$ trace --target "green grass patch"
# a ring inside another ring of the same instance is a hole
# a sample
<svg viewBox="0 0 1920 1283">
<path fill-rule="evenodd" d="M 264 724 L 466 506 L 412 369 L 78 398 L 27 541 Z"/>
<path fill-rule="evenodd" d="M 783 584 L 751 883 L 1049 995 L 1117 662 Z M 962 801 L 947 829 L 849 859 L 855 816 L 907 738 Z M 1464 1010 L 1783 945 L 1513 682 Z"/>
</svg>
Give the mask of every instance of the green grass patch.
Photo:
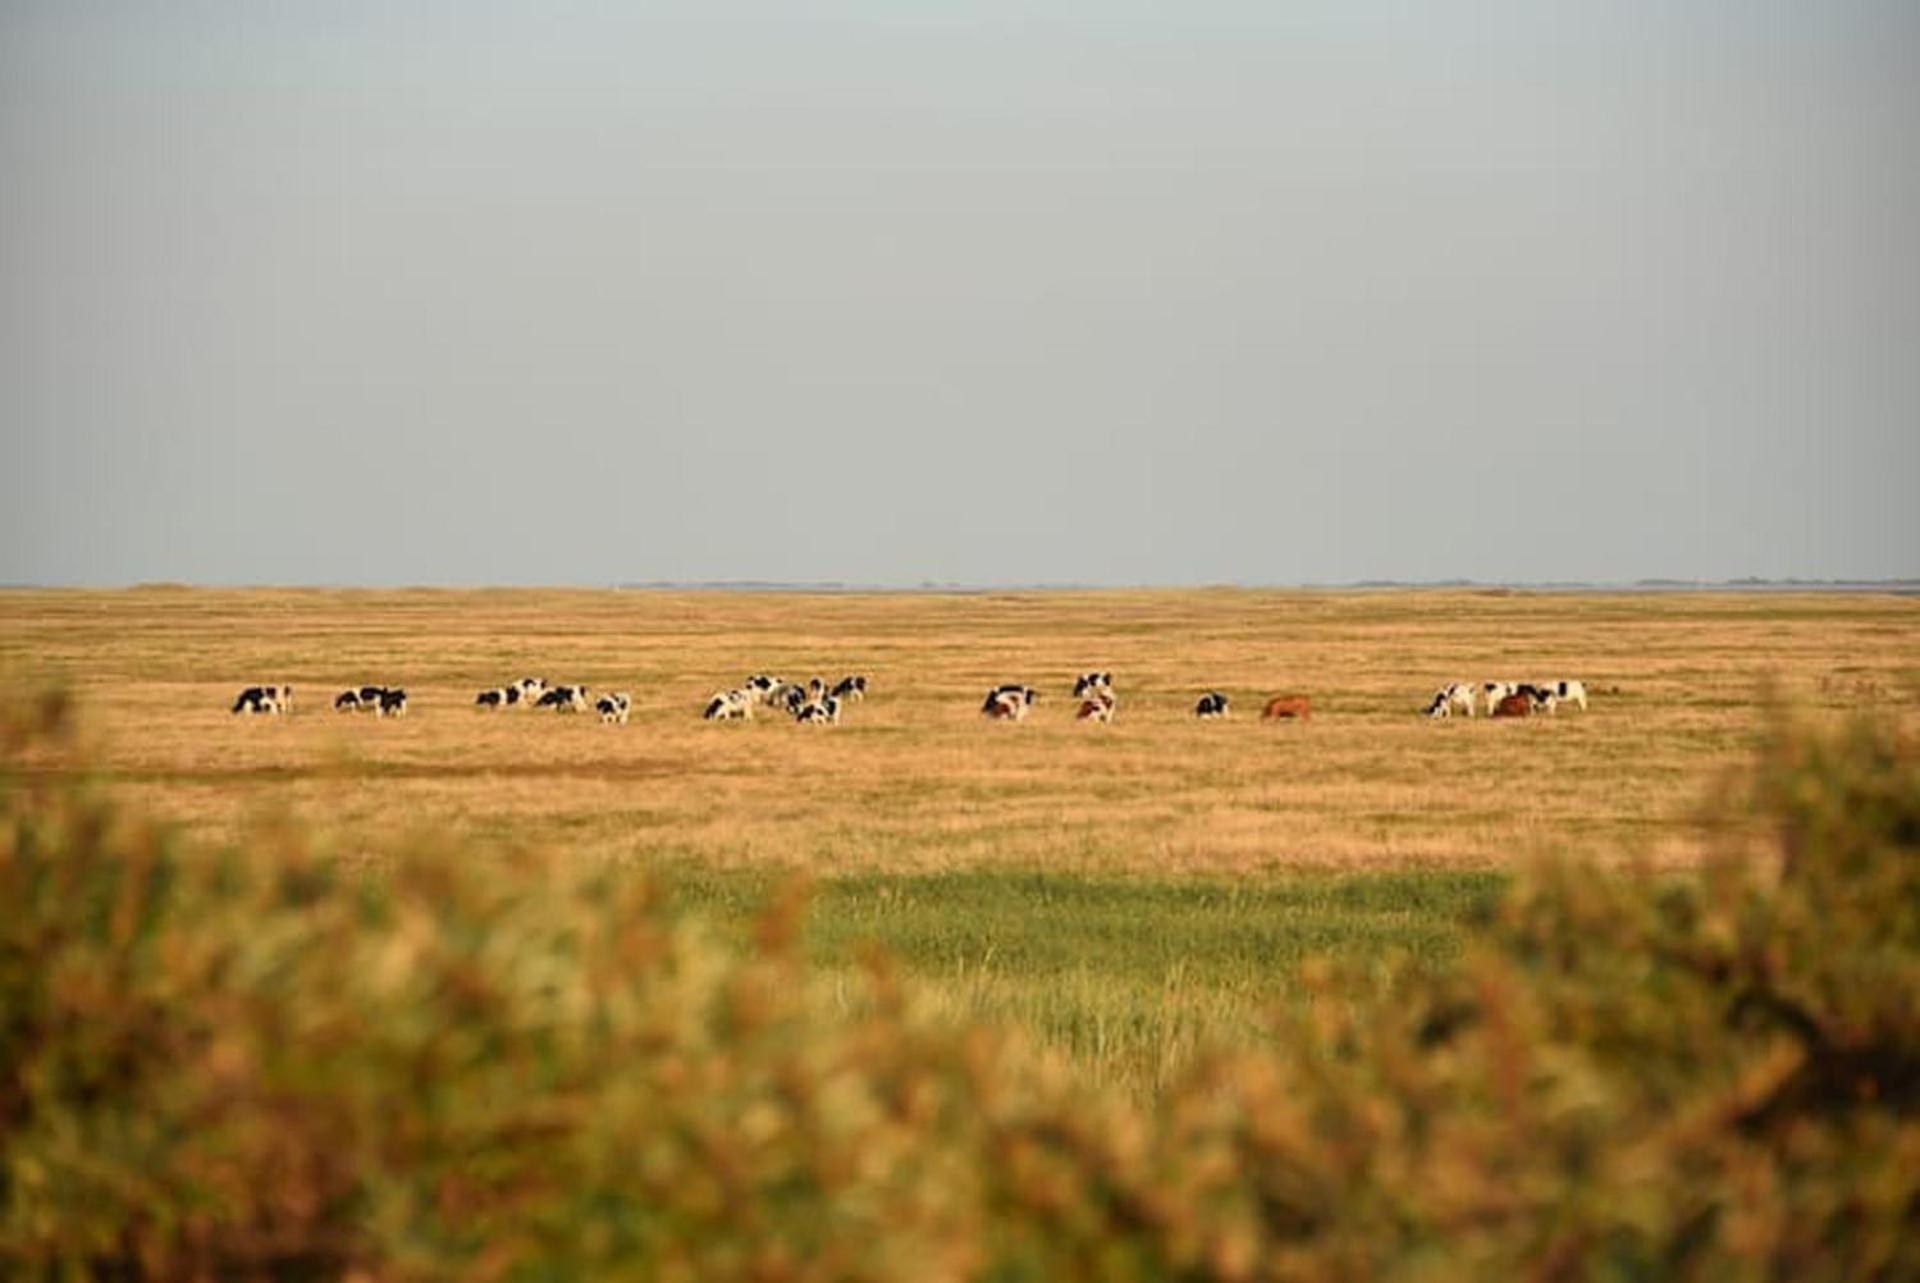
<svg viewBox="0 0 1920 1283">
<path fill-rule="evenodd" d="M 1248 881 L 1098 877 L 1039 871 L 976 869 L 917 875 L 872 873 L 822 880 L 811 887 L 801 940 L 811 963 L 828 976 L 877 949 L 900 967 L 922 998 L 963 1018 L 1018 1025 L 1102 1081 L 1140 1091 L 1153 1091 L 1204 1049 L 1255 1045 L 1267 1039 L 1268 1014 L 1299 996 L 1301 964 L 1320 959 L 1386 987 L 1402 961 L 1431 967 L 1451 960 L 1507 887 L 1509 876 L 1499 872 L 1407 870 L 1365 874 L 1291 873 Z M 740 941 L 783 884 L 782 875 L 763 870 L 728 871 L 674 862 L 660 866 L 678 908 L 707 918 L 723 934 Z"/>
</svg>

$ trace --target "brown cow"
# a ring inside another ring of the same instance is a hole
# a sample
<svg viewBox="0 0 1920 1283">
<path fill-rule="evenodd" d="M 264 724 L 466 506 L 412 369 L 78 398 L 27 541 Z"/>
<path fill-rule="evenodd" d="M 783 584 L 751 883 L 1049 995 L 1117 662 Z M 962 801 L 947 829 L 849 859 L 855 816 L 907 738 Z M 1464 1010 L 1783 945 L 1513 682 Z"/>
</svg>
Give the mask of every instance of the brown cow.
<svg viewBox="0 0 1920 1283">
<path fill-rule="evenodd" d="M 1522 693 L 1516 692 L 1505 696 L 1498 701 L 1491 715 L 1496 718 L 1507 717 L 1525 717 L 1534 714 L 1536 706 L 1535 699 L 1531 693 Z"/>
<path fill-rule="evenodd" d="M 1308 720 L 1310 716 L 1310 703 L 1308 695 L 1296 695 L 1276 696 L 1266 704 L 1262 714 L 1262 720 L 1292 719 Z"/>
</svg>

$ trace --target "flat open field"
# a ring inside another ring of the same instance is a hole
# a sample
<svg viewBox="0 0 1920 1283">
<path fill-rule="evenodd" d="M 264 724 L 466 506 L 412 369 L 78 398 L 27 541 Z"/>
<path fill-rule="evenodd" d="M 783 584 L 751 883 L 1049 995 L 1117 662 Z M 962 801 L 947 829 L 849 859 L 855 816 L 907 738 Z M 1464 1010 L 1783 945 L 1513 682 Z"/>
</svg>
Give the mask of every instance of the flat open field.
<svg viewBox="0 0 1920 1283">
<path fill-rule="evenodd" d="M 585 591 L 150 591 L 12 591 L 0 596 L 0 665 L 13 674 L 65 678 L 85 697 L 113 775 L 141 803 L 218 836 L 263 807 L 381 835 L 414 828 L 507 841 L 563 842 L 585 857 L 680 857 L 706 865 L 912 872 L 1000 865 L 1077 872 L 1244 874 L 1287 869 L 1499 868 L 1542 848 L 1687 857 L 1688 823 L 1714 773 L 1739 761 L 1762 721 L 1758 695 L 1770 679 L 1794 699 L 1837 710 L 1872 702 L 1911 722 L 1920 708 L 1920 600 L 1871 595 L 1615 596 L 1442 593 L 1111 592 L 869 596 Z M 837 728 L 804 728 L 774 717 L 723 726 L 698 720 L 705 696 L 758 670 L 793 678 L 869 673 L 873 695 Z M 1529 723 L 1425 722 L 1417 710 L 1444 679 L 1580 677 L 1593 707 Z M 474 692 L 526 673 L 633 693 L 632 724 L 470 707 Z M 1068 687 L 1076 671 L 1112 668 L 1122 703 L 1113 726 L 1074 725 Z M 331 695 L 361 681 L 406 686 L 413 706 L 405 721 L 332 713 Z M 986 687 L 1026 680 L 1044 693 L 1026 725 L 985 724 L 976 711 Z M 291 681 L 299 700 L 292 719 L 234 717 L 226 710 L 241 685 Z M 1310 692 L 1313 722 L 1262 726 L 1254 715 L 1264 694 Z M 1212 686 L 1235 697 L 1232 721 L 1201 724 L 1187 716 L 1197 693 Z"/>
<path fill-rule="evenodd" d="M 218 841 L 291 811 L 343 854 L 379 853 L 416 835 L 563 850 L 574 857 L 667 866 L 679 899 L 734 931 L 795 868 L 822 874 L 808 922 L 809 948 L 830 974 L 873 940 L 902 962 L 936 1010 L 1023 1025 L 1099 1080 L 1150 1093 L 1206 1046 L 1263 1038 L 1262 1012 L 1293 994 L 1299 962 L 1317 956 L 1371 968 L 1393 955 L 1433 961 L 1459 951 L 1470 911 L 1498 894 L 1506 869 L 1542 850 L 1684 862 L 1696 852 L 1695 819 L 1714 779 L 1741 766 L 1762 725 L 1767 683 L 1801 704 L 1838 712 L 1870 704 L 1909 727 L 1920 725 L 1920 601 L 1868 595 L 1591 596 L 1417 592 L 1280 594 L 1231 591 L 879 596 L 561 591 L 148 591 L 0 593 L 0 669 L 16 680 L 59 678 L 79 691 L 105 776 L 131 801 Z M 873 694 L 837 727 L 700 722 L 704 698 L 758 670 L 798 678 L 868 673 Z M 1427 722 L 1418 710 L 1444 679 L 1579 677 L 1593 693 L 1591 709 L 1521 723 Z M 472 694 L 528 673 L 633 693 L 629 726 L 523 710 L 476 712 Z M 1068 695 L 1073 673 L 1112 668 L 1122 703 L 1113 726 L 1074 725 Z M 361 682 L 405 685 L 413 707 L 404 721 L 332 713 L 333 693 Z M 976 710 L 988 685 L 1022 679 L 1044 692 L 1027 724 L 986 724 Z M 297 714 L 286 720 L 227 712 L 240 686 L 293 682 Z M 1309 724 L 1260 725 L 1259 696 L 1283 691 L 1310 692 L 1317 713 Z M 1235 697 L 1232 721 L 1196 724 L 1188 710 L 1209 686 Z"/>
</svg>

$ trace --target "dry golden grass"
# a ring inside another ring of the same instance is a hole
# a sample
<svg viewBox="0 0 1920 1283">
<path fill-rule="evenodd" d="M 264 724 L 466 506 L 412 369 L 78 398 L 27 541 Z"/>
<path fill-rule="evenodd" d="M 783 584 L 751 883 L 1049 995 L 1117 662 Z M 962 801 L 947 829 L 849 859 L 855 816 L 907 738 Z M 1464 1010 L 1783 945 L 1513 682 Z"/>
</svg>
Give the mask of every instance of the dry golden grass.
<svg viewBox="0 0 1920 1283">
<path fill-rule="evenodd" d="M 1204 873 L 1299 867 L 1503 866 L 1544 847 L 1689 856 L 1690 822 L 1710 778 L 1746 757 L 1768 681 L 1799 702 L 1841 710 L 1871 701 L 1908 727 L 1920 720 L 1920 601 L 1881 595 L 1578 596 L 1464 592 L 1276 593 L 1221 590 L 953 595 L 818 595 L 581 591 L 152 590 L 0 593 L 0 661 L 13 678 L 63 678 L 82 694 L 112 778 L 137 802 L 219 837 L 262 810 L 287 809 L 345 833 L 437 830 L 504 841 L 566 842 L 587 858 L 680 857 L 710 864 L 911 871 L 1012 864 L 1069 870 Z M 759 670 L 794 678 L 869 673 L 874 693 L 836 728 L 806 729 L 771 716 L 743 726 L 701 723 L 703 699 Z M 1594 705 L 1530 723 L 1425 722 L 1419 707 L 1443 680 L 1582 678 Z M 474 692 L 527 673 L 633 693 L 632 724 L 471 708 Z M 1092 667 L 1115 669 L 1121 710 L 1109 728 L 1071 723 L 1071 675 Z M 361 681 L 405 685 L 413 706 L 405 721 L 333 714 L 331 695 Z M 1006 679 L 1039 686 L 1043 702 L 1025 725 L 987 724 L 976 713 L 984 689 Z M 293 719 L 232 717 L 226 710 L 241 685 L 292 681 L 300 696 Z M 1281 690 L 1310 692 L 1316 715 L 1307 724 L 1259 725 L 1258 700 Z M 1212 687 L 1234 696 L 1234 719 L 1201 725 L 1187 716 L 1197 694 Z"/>
</svg>

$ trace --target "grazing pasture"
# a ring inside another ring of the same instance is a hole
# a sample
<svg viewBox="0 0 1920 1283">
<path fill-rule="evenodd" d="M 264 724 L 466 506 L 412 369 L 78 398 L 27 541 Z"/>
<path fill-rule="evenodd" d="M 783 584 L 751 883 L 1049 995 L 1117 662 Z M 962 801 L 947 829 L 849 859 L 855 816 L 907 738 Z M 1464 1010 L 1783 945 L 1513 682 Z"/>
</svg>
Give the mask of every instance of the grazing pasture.
<svg viewBox="0 0 1920 1283">
<path fill-rule="evenodd" d="M 215 591 L 155 589 L 0 593 L 0 662 L 12 676 L 64 679 L 84 698 L 110 778 L 141 804 L 216 836 L 263 809 L 387 833 L 410 828 L 510 842 L 563 840 L 584 859 L 674 858 L 711 866 L 925 874 L 993 866 L 1080 873 L 1244 875 L 1284 869 L 1505 868 L 1541 848 L 1687 859 L 1691 818 L 1715 773 L 1739 762 L 1760 727 L 1762 689 L 1837 711 L 1871 703 L 1912 722 L 1920 689 L 1920 601 L 1877 595 L 1582 596 L 1452 592 L 1282 593 L 1236 591 L 847 595 L 578 591 Z M 708 697 L 762 671 L 796 682 L 868 674 L 871 693 L 823 733 L 802 735 L 776 710 L 721 726 L 700 720 Z M 1583 680 L 1592 706 L 1507 725 L 1420 715 L 1446 681 Z M 529 675 L 633 696 L 627 725 L 527 708 L 476 713 L 473 694 Z M 1194 719 L 1195 699 L 1215 689 L 1253 713 L 1278 693 L 1309 694 L 1314 718 L 1302 726 Z M 326 700 L 367 672 L 408 690 L 409 717 L 384 721 L 334 715 Z M 1098 736 L 1073 725 L 1075 677 L 1109 669 L 1126 714 Z M 316 694 L 286 718 L 232 717 L 235 690 L 280 682 Z M 1019 725 L 980 718 L 980 692 L 1007 680 L 1036 686 L 1042 698 Z"/>
</svg>

